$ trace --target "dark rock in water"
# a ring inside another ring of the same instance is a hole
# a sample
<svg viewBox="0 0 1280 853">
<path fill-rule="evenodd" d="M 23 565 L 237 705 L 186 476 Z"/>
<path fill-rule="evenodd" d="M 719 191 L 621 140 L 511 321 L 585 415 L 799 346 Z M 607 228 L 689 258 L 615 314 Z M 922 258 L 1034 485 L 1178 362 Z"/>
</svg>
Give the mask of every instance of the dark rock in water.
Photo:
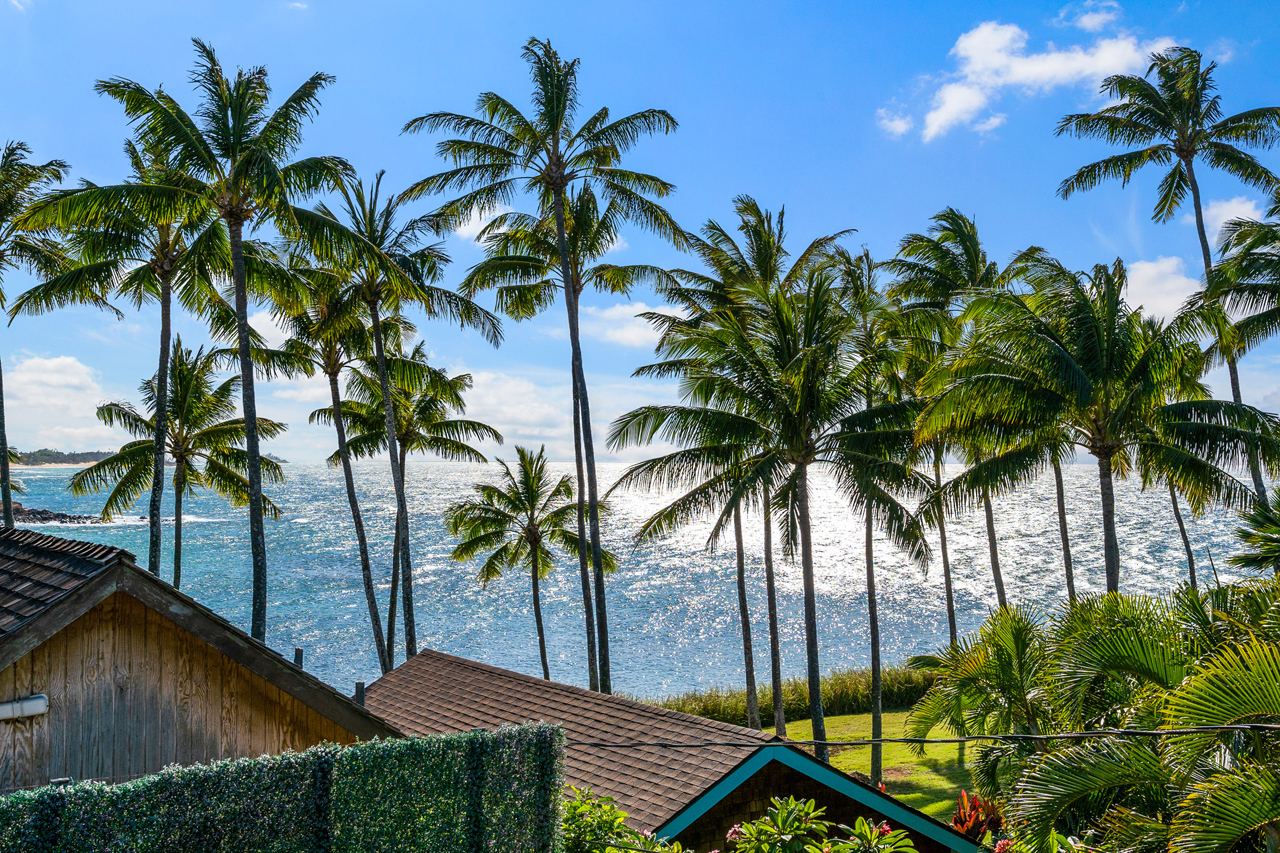
<svg viewBox="0 0 1280 853">
<path fill-rule="evenodd" d="M 101 518 L 94 516 L 74 515 L 41 509 L 27 508 L 15 501 L 12 505 L 15 523 L 36 524 L 52 523 L 69 524 L 88 524 L 101 523 Z"/>
</svg>

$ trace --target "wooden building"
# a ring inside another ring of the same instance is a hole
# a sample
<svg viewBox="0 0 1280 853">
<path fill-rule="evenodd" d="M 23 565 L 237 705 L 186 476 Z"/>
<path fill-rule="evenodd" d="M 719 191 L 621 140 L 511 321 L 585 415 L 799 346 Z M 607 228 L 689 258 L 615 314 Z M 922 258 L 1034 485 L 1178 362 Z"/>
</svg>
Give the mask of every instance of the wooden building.
<svg viewBox="0 0 1280 853">
<path fill-rule="evenodd" d="M 321 742 L 351 743 L 356 740 L 399 735 L 398 730 L 135 564 L 134 556 L 123 549 L 53 537 L 27 530 L 0 531 L 0 793 L 46 784 L 53 779 L 124 781 L 167 766 L 304 749 Z"/>
<path fill-rule="evenodd" d="M 849 825 L 860 816 L 908 830 L 919 853 L 978 853 L 980 845 L 949 827 L 866 784 L 823 763 L 778 736 L 552 682 L 427 649 L 370 685 L 366 692 L 366 706 L 410 736 L 541 721 L 562 725 L 567 738 L 565 768 L 567 784 L 614 798 L 634 828 L 679 841 L 689 851 L 727 850 L 726 834 L 735 825 L 763 816 L 773 797 L 812 799 L 826 809 L 826 819 Z"/>
</svg>

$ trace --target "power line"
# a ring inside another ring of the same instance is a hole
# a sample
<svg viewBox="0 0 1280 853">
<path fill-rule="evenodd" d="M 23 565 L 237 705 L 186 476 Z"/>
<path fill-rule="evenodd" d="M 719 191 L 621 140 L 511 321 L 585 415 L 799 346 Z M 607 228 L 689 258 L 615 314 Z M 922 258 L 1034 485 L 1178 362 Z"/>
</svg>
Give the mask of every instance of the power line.
<svg viewBox="0 0 1280 853">
<path fill-rule="evenodd" d="M 1249 723 L 1146 730 L 1132 729 L 1103 729 L 1042 735 L 1030 734 L 996 734 L 960 736 L 948 738 L 870 738 L 850 740 L 789 740 L 761 741 L 630 741 L 624 742 L 567 740 L 566 746 L 614 749 L 639 748 L 694 748 L 717 747 L 747 748 L 826 745 L 831 746 L 866 746 L 878 744 L 943 745 L 985 741 L 1042 742 L 1061 740 L 1080 740 L 1111 737 L 1153 737 L 1240 732 L 1280 732 L 1280 724 Z"/>
</svg>

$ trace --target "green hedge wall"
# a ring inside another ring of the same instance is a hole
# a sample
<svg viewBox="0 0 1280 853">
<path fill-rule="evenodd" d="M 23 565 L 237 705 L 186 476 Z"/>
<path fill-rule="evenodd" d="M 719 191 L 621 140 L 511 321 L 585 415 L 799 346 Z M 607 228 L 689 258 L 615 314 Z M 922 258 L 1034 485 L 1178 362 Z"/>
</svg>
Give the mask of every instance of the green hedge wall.
<svg viewBox="0 0 1280 853">
<path fill-rule="evenodd" d="M 301 753 L 167 769 L 152 776 L 114 786 L 91 782 L 18 793 L 0 799 L 0 853 L 377 853 L 406 850 L 469 853 L 557 853 L 564 738 L 557 727 L 541 724 L 428 738 L 369 742 L 350 747 L 320 746 Z"/>
<path fill-rule="evenodd" d="M 334 853 L 507 853 L 551 853 L 558 848 L 563 747 L 561 731 L 552 725 L 501 728 L 496 734 L 480 731 L 422 739 L 384 741 L 345 751 L 335 763 L 333 794 Z M 417 795 L 420 790 L 436 791 L 430 799 Z"/>
</svg>

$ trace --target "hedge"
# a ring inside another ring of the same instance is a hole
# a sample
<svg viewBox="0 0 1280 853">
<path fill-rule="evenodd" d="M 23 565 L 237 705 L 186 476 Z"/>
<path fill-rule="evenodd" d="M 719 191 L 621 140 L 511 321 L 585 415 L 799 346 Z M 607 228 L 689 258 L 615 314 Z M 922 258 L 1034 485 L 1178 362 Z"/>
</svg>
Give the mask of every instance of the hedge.
<svg viewBox="0 0 1280 853">
<path fill-rule="evenodd" d="M 655 699 L 638 700 L 670 709 L 742 726 L 748 726 L 745 689 L 712 688 Z M 870 669 L 833 670 L 821 678 L 824 711 L 827 716 L 870 713 Z M 882 672 L 882 700 L 884 709 L 909 708 L 924 695 L 932 685 L 935 677 L 934 673 L 903 667 L 885 667 Z M 785 717 L 788 722 L 809 719 L 808 684 L 804 677 L 793 677 L 783 681 L 783 700 Z M 773 726 L 773 700 L 766 673 L 764 682 L 758 681 L 758 700 L 762 723 L 766 726 Z"/>
<path fill-rule="evenodd" d="M 515 850 L 555 853 L 559 847 L 563 738 L 559 728 L 541 724 L 427 738 L 369 742 L 346 748 L 324 745 L 299 753 L 168 768 L 155 775 L 114 786 L 90 782 L 17 793 L 0 799 L 0 853 L 315 853 L 389 853 L 400 850 L 502 853 Z"/>
</svg>

